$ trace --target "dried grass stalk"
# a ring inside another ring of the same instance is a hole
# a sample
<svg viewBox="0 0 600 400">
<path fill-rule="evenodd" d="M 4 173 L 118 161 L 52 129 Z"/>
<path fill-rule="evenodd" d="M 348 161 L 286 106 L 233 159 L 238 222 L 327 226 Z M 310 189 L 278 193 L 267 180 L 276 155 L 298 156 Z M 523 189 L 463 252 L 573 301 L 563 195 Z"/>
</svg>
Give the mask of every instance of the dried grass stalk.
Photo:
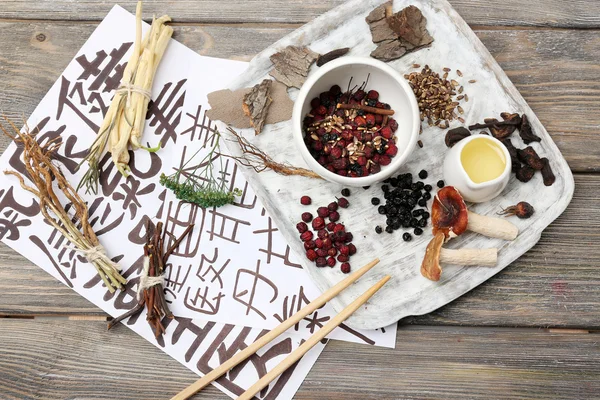
<svg viewBox="0 0 600 400">
<path fill-rule="evenodd" d="M 59 138 L 41 145 L 36 141 L 35 133 L 31 133 L 27 126 L 24 134 L 7 118 L 3 118 L 11 126 L 7 129 L 0 123 L 0 129 L 17 143 L 21 143 L 23 147 L 23 160 L 27 174 L 27 179 L 33 183 L 34 187 L 28 185 L 25 181 L 25 177 L 16 171 L 4 171 L 5 174 L 17 177 L 22 188 L 35 195 L 39 200 L 40 210 L 45 219 L 82 253 L 95 268 L 110 292 L 114 292 L 116 288 L 123 289 L 126 279 L 120 275 L 120 267 L 107 256 L 104 248 L 100 243 L 95 233 L 89 223 L 89 212 L 86 204 L 69 183 L 59 168 L 51 160 L 52 153 L 56 152 L 62 143 Z M 73 211 L 73 215 L 67 212 L 59 200 L 54 190 L 55 184 L 70 203 Z"/>
</svg>

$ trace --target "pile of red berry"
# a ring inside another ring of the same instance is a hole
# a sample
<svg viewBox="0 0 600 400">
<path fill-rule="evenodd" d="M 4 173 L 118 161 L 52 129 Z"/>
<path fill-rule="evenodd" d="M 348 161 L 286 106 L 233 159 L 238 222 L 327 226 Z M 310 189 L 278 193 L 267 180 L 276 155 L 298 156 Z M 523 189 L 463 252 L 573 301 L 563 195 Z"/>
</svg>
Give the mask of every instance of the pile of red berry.
<svg viewBox="0 0 600 400">
<path fill-rule="evenodd" d="M 345 226 L 338 222 L 340 217 L 338 210 L 340 208 L 347 208 L 349 205 L 348 199 L 342 197 L 335 202 L 331 202 L 328 206 L 317 208 L 317 217 L 313 218 L 312 213 L 306 212 L 302 214 L 302 222 L 297 223 L 296 227 L 304 244 L 307 258 L 315 263 L 317 267 L 321 268 L 326 266 L 333 267 L 339 262 L 341 263 L 341 271 L 348 274 L 351 270 L 349 258 L 356 253 L 356 246 L 352 244 L 353 236 L 351 232 L 347 232 Z M 311 198 L 307 196 L 303 196 L 300 201 L 302 205 L 309 205 L 312 203 Z M 312 230 L 308 227 L 310 222 Z"/>
<path fill-rule="evenodd" d="M 365 91 L 363 85 L 356 92 L 350 91 L 343 93 L 338 85 L 334 85 L 327 91 L 312 99 L 310 113 L 305 116 L 303 124 L 305 144 L 317 162 L 330 171 L 342 176 L 360 177 L 378 173 L 382 167 L 389 164 L 398 151 L 394 134 L 398 128 L 398 122 L 389 116 L 393 113 L 388 104 L 379 101 L 379 94 L 376 90 Z"/>
</svg>

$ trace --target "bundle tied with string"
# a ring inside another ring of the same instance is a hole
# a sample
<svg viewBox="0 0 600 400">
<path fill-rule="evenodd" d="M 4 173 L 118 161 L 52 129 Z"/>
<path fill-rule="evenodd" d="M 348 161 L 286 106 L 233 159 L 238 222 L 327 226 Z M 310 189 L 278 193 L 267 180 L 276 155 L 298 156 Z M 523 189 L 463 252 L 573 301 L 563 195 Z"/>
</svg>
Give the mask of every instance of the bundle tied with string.
<svg viewBox="0 0 600 400">
<path fill-rule="evenodd" d="M 124 72 L 120 85 L 116 91 L 95 139 L 81 165 L 86 162 L 88 166 L 88 170 L 83 177 L 77 189 L 85 187 L 87 192 L 97 193 L 98 182 L 101 171 L 101 161 L 106 152 L 110 152 L 112 161 L 123 176 L 128 176 L 130 171 L 128 164 L 130 159 L 129 148 L 133 150 L 141 148 L 150 151 L 155 151 L 159 149 L 160 145 L 154 148 L 142 146 L 141 141 L 149 103 L 151 99 L 151 91 L 155 75 L 158 67 L 173 33 L 173 29 L 165 24 L 171 20 L 168 14 L 153 20 L 151 27 L 142 40 L 142 11 L 141 2 L 138 2 L 136 12 L 136 35 L 134 47 Z"/>
<path fill-rule="evenodd" d="M 165 271 L 169 257 L 177 248 L 181 242 L 192 230 L 194 225 L 189 225 L 179 238 L 175 238 L 172 234 L 163 229 L 163 223 L 159 222 L 155 225 L 149 220 L 146 227 L 146 243 L 144 247 L 143 269 L 140 275 L 137 291 L 137 303 L 132 309 L 111 321 L 108 325 L 109 329 L 124 319 L 137 315 L 145 308 L 147 309 L 147 320 L 157 339 L 166 331 L 161 320 L 166 317 L 173 318 L 173 314 L 169 310 L 164 293 Z M 166 251 L 164 247 L 169 242 L 174 242 Z M 167 242 L 167 236 L 172 239 Z"/>
<path fill-rule="evenodd" d="M 72 244 L 66 247 L 79 252 L 94 266 L 109 291 L 114 292 L 116 288 L 123 289 L 126 279 L 120 275 L 121 268 L 109 258 L 104 248 L 99 241 L 89 222 L 89 213 L 87 205 L 72 187 L 63 174 L 59 167 L 53 162 L 52 157 L 62 144 L 59 137 L 41 144 L 36 141 L 36 132 L 30 132 L 26 124 L 25 132 L 21 132 L 8 118 L 4 117 L 5 121 L 10 125 L 8 129 L 0 125 L 1 130 L 23 148 L 23 163 L 27 174 L 23 175 L 16 171 L 5 171 L 4 174 L 15 176 L 23 189 L 35 195 L 39 201 L 40 212 L 49 223 Z M 61 203 L 55 191 L 56 186 L 71 204 L 68 212 Z M 34 185 L 26 183 L 26 179 Z"/>
</svg>

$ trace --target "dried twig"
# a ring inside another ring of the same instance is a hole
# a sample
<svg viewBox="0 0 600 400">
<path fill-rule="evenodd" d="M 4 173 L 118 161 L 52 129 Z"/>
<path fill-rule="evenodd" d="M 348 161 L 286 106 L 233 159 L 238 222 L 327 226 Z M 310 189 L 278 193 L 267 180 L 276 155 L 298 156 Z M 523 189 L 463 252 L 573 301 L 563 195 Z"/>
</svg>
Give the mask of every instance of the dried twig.
<svg viewBox="0 0 600 400">
<path fill-rule="evenodd" d="M 105 249 L 100 243 L 89 222 L 89 214 L 87 205 L 68 182 L 58 166 L 53 163 L 51 157 L 58 149 L 62 143 L 60 139 L 51 141 L 41 145 L 36 141 L 35 133 L 30 133 L 27 126 L 24 134 L 7 118 L 4 118 L 11 128 L 7 129 L 1 124 L 0 129 L 17 143 L 21 143 L 23 147 L 23 160 L 27 175 L 27 179 L 31 181 L 35 187 L 29 186 L 25 181 L 25 177 L 16 171 L 5 171 L 5 175 L 11 175 L 17 178 L 22 188 L 32 193 L 39 199 L 40 211 L 46 220 L 70 242 L 74 245 L 74 249 L 82 253 L 95 268 L 111 293 L 117 288 L 123 289 L 126 279 L 120 275 L 120 267 L 106 255 Z M 71 203 L 74 215 L 69 214 L 59 200 L 54 190 L 54 181 L 67 200 Z"/>
</svg>

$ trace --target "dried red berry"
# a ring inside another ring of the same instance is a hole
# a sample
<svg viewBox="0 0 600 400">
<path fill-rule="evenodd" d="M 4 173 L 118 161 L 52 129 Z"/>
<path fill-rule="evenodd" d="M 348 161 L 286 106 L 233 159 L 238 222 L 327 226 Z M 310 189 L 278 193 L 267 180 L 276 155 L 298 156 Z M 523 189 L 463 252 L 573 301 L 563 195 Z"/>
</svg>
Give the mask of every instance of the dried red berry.
<svg viewBox="0 0 600 400">
<path fill-rule="evenodd" d="M 351 267 L 349 263 L 347 262 L 343 263 L 342 263 L 341 267 L 341 271 L 345 274 L 349 273 L 351 271 Z"/>
<path fill-rule="evenodd" d="M 387 139 L 390 139 L 393 135 L 391 128 L 387 127 L 385 127 L 381 129 L 380 132 L 383 137 Z"/>
<path fill-rule="evenodd" d="M 398 152 L 398 150 L 397 146 L 393 145 L 388 145 L 388 147 L 386 150 L 385 154 L 391 157 L 395 156 Z"/>
<path fill-rule="evenodd" d="M 373 114 L 368 114 L 366 116 L 365 114 L 366 125 L 369 127 L 371 127 L 376 124 L 375 117 Z"/>
<path fill-rule="evenodd" d="M 316 251 L 311 249 L 308 249 L 306 253 L 306 257 L 311 261 L 315 261 L 317 258 L 318 257 Z"/>
<path fill-rule="evenodd" d="M 302 196 L 300 200 L 301 204 L 304 205 L 310 205 L 312 201 L 310 197 L 308 196 Z"/>
<path fill-rule="evenodd" d="M 367 95 L 367 98 L 370 100 L 377 100 L 379 98 L 379 94 L 378 92 L 374 90 L 370 90 Z"/>
<path fill-rule="evenodd" d="M 347 242 L 351 242 L 353 239 L 353 234 L 350 232 L 346 232 L 345 237 L 345 241 Z"/>
<path fill-rule="evenodd" d="M 327 259 L 327 264 L 330 268 L 331 267 L 335 266 L 336 262 L 336 259 L 334 257 L 330 257 L 328 258 Z"/>
<path fill-rule="evenodd" d="M 348 168 L 349 164 L 349 160 L 346 158 L 340 158 L 332 161 L 331 165 L 337 170 L 344 170 Z"/>
<path fill-rule="evenodd" d="M 383 115 L 379 114 L 376 114 L 375 117 L 375 122 L 377 125 L 381 125 L 383 121 Z"/>
<path fill-rule="evenodd" d="M 349 251 L 349 255 L 351 256 L 355 254 L 356 254 L 357 250 L 355 245 L 351 243 L 348 244 Z"/>
<path fill-rule="evenodd" d="M 305 242 L 313 239 L 313 235 L 314 237 L 313 232 L 309 231 L 305 231 L 307 232 L 302 233 L 300 237 L 303 242 Z"/>
<path fill-rule="evenodd" d="M 316 245 L 315 241 L 311 240 L 309 240 L 304 242 L 304 246 L 305 250 L 307 250 L 316 248 Z"/>
<path fill-rule="evenodd" d="M 350 251 L 349 246 L 347 245 L 342 245 L 344 246 L 340 246 L 339 250 L 340 254 L 341 255 L 348 256 Z"/>
<path fill-rule="evenodd" d="M 323 248 L 325 249 L 329 249 L 333 247 L 333 243 L 331 239 L 330 238 L 326 238 L 322 240 L 323 242 Z"/>
<path fill-rule="evenodd" d="M 340 216 L 338 212 L 336 211 L 332 211 L 331 213 L 330 211 L 329 217 L 330 221 L 335 222 L 339 220 Z"/>
<path fill-rule="evenodd" d="M 364 156 L 359 156 L 356 161 L 357 164 L 361 166 L 365 166 L 367 163 L 367 158 Z"/>
<path fill-rule="evenodd" d="M 342 157 L 343 151 L 341 148 L 336 146 L 331 149 L 330 152 L 331 157 L 335 159 L 340 159 L 338 158 Z"/>
<path fill-rule="evenodd" d="M 391 159 L 390 157 L 386 155 L 383 155 L 379 157 L 379 164 L 383 166 L 388 165 L 391 163 Z"/>
<path fill-rule="evenodd" d="M 311 101 L 311 108 L 315 109 L 321 105 L 320 99 L 318 98 L 313 98 Z"/>
<path fill-rule="evenodd" d="M 396 120 L 392 118 L 391 117 L 388 121 L 388 125 L 392 131 L 392 132 L 396 132 L 398 128 L 398 124 Z"/>
<path fill-rule="evenodd" d="M 335 226 L 333 230 L 334 234 L 335 233 L 342 231 L 340 232 L 345 232 L 345 226 L 343 224 L 337 223 L 339 224 L 335 224 Z"/>
<path fill-rule="evenodd" d="M 349 261 L 349 257 L 350 256 L 341 254 L 339 255 L 338 255 L 337 259 L 338 261 L 343 263 Z"/>
<path fill-rule="evenodd" d="M 303 233 L 307 231 L 308 229 L 308 227 L 306 223 L 304 222 L 300 222 L 296 225 L 296 229 L 297 229 L 299 233 Z"/>
<path fill-rule="evenodd" d="M 325 222 L 323 218 L 321 217 L 316 217 L 312 222 L 312 228 L 317 231 L 324 228 L 325 226 Z"/>
<path fill-rule="evenodd" d="M 334 231 L 336 224 L 335 222 L 330 222 L 326 225 L 326 229 L 329 231 Z"/>
<path fill-rule="evenodd" d="M 323 248 L 323 240 L 319 238 L 318 237 L 315 241 L 316 247 L 319 248 Z"/>
<path fill-rule="evenodd" d="M 317 234 L 318 238 L 323 239 L 327 238 L 329 237 L 329 233 L 324 229 L 322 229 L 317 232 Z"/>
<path fill-rule="evenodd" d="M 365 118 L 361 116 L 357 116 L 354 120 L 354 121 L 358 127 L 364 127 L 368 124 L 367 123 Z"/>
<path fill-rule="evenodd" d="M 337 249 L 333 247 L 329 249 L 328 250 L 328 255 L 332 257 L 335 257 L 337 254 Z"/>
<path fill-rule="evenodd" d="M 327 109 L 325 106 L 321 105 L 315 109 L 315 113 L 319 115 L 326 115 L 328 110 Z"/>
<path fill-rule="evenodd" d="M 317 209 L 317 213 L 319 217 L 324 218 L 328 216 L 330 212 L 328 208 L 326 207 L 320 207 Z"/>
<path fill-rule="evenodd" d="M 327 264 L 326 259 L 323 257 L 318 257 L 316 260 L 316 266 L 320 268 L 325 267 Z"/>
<path fill-rule="evenodd" d="M 331 211 L 337 211 L 338 207 L 338 206 L 337 202 L 332 202 L 326 207 Z"/>
<path fill-rule="evenodd" d="M 316 250 L 316 253 L 318 257 L 327 257 L 328 253 L 328 250 L 321 248 Z"/>
<path fill-rule="evenodd" d="M 364 98 L 366 94 L 364 90 L 360 89 L 354 93 L 353 98 L 355 100 L 360 101 Z"/>
<path fill-rule="evenodd" d="M 338 199 L 338 203 L 339 207 L 343 208 L 347 208 L 349 207 L 349 203 L 347 199 L 342 197 L 343 198 Z"/>
<path fill-rule="evenodd" d="M 306 222 L 307 223 L 312 221 L 313 217 L 311 213 L 309 212 L 304 212 L 306 213 L 302 213 L 301 217 L 302 221 Z"/>
</svg>

